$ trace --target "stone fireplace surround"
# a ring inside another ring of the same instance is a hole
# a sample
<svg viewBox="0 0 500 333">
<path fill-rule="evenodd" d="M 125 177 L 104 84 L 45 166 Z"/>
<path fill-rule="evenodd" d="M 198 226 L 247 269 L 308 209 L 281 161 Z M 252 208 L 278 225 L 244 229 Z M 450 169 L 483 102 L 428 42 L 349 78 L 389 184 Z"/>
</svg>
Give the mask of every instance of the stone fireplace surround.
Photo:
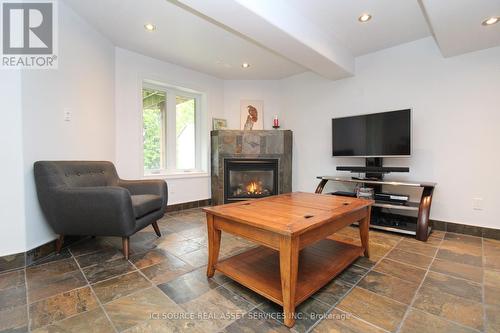
<svg viewBox="0 0 500 333">
<path fill-rule="evenodd" d="M 224 203 L 224 159 L 278 159 L 278 194 L 292 192 L 292 149 L 293 139 L 291 130 L 254 130 L 250 131 L 236 130 L 219 130 L 211 132 L 211 182 L 212 204 L 217 205 Z"/>
</svg>

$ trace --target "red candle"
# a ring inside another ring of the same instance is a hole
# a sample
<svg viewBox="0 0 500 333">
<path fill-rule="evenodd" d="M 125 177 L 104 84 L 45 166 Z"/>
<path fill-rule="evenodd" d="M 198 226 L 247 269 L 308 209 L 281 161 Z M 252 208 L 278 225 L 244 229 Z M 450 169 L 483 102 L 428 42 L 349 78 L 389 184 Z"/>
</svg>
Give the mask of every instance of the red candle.
<svg viewBox="0 0 500 333">
<path fill-rule="evenodd" d="M 279 120 L 277 115 L 275 115 L 273 121 L 273 127 L 279 127 Z"/>
</svg>

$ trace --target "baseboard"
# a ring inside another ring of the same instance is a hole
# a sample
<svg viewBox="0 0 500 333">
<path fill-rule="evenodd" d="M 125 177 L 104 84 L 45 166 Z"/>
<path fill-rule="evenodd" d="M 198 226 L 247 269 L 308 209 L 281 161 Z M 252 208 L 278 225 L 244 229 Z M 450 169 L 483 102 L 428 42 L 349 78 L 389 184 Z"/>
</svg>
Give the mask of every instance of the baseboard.
<svg viewBox="0 0 500 333">
<path fill-rule="evenodd" d="M 51 257 L 55 255 L 55 240 L 54 240 L 27 251 L 5 256 L 0 256 L 0 273 L 23 268 L 29 266 L 45 263 L 50 261 Z M 204 199 L 206 200 L 201 200 L 167 206 L 167 213 L 183 210 L 208 206 L 211 204 L 211 199 Z M 64 240 L 64 246 L 59 256 L 69 254 L 67 247 L 76 242 L 88 237 L 89 236 L 67 236 Z"/>
<path fill-rule="evenodd" d="M 194 201 L 189 202 L 176 204 L 167 206 L 166 212 L 169 213 L 177 211 L 190 209 L 208 206 L 211 204 L 211 199 L 206 199 L 202 200 Z"/>
<path fill-rule="evenodd" d="M 487 228 L 487 227 L 474 226 L 457 223 L 448 222 L 436 220 L 432 220 L 431 222 L 434 230 L 438 230 L 462 234 L 493 239 L 500 240 L 500 229 Z"/>
</svg>

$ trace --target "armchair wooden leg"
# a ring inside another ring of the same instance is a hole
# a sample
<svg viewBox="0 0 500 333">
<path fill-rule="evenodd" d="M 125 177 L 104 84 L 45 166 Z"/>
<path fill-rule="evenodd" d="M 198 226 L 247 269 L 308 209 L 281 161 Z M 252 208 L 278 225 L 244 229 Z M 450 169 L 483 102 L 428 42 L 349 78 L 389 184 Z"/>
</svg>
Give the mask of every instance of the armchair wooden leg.
<svg viewBox="0 0 500 333">
<path fill-rule="evenodd" d="M 129 256 L 129 237 L 122 237 L 123 253 L 126 260 L 128 260 Z"/>
<path fill-rule="evenodd" d="M 64 235 L 59 235 L 58 239 L 56 241 L 56 253 L 59 254 L 62 248 L 64 239 Z"/>
<path fill-rule="evenodd" d="M 161 237 L 161 233 L 157 223 L 156 221 L 152 223 L 152 225 L 157 236 L 160 237 Z"/>
</svg>

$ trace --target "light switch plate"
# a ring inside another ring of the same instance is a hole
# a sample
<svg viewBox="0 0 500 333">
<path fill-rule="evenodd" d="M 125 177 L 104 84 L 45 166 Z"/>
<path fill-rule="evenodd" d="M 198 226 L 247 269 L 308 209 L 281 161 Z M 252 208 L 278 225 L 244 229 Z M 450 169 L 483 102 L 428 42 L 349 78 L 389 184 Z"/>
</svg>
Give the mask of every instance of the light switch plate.
<svg viewBox="0 0 500 333">
<path fill-rule="evenodd" d="M 473 198 L 473 209 L 476 210 L 482 210 L 484 209 L 483 204 L 483 199 L 481 198 Z"/>
<path fill-rule="evenodd" d="M 67 108 L 65 108 L 64 111 L 64 121 L 68 122 L 71 121 L 72 115 L 71 109 Z"/>
</svg>

